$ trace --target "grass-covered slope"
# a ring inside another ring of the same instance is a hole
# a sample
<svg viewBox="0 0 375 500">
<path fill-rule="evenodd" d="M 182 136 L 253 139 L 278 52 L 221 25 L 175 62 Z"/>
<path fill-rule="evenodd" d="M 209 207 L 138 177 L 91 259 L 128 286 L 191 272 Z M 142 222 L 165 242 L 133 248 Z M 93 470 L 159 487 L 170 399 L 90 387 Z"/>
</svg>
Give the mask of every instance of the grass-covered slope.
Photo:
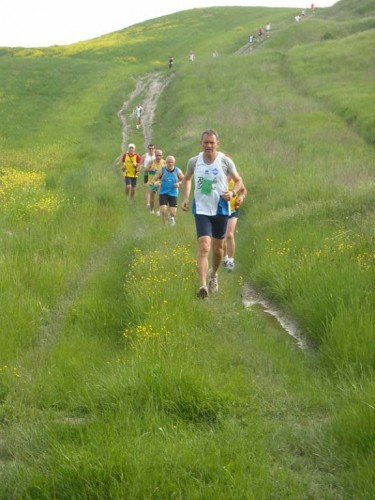
<svg viewBox="0 0 375 500">
<path fill-rule="evenodd" d="M 352 21 L 358 18 L 374 18 L 374 6 L 372 0 L 362 0 L 359 2 L 355 0 L 341 0 L 336 3 L 330 8 L 324 10 L 324 16 L 331 17 L 335 17 L 338 21 L 345 20 Z"/>
<path fill-rule="evenodd" d="M 152 20 L 97 39 L 65 47 L 0 49 L 0 455 L 0 498 L 337 498 L 372 498 L 375 485 L 374 352 L 374 177 L 373 60 L 375 10 L 371 1 L 342 0 L 330 9 L 317 9 L 296 24 L 295 9 L 235 8 L 196 9 Z M 135 127 L 130 111 L 149 96 L 139 81 L 150 74 L 170 81 L 158 100 L 152 126 L 152 140 L 184 170 L 188 158 L 198 152 L 200 132 L 209 126 L 219 130 L 222 149 L 234 158 L 249 191 L 238 225 L 235 274 L 220 273 L 220 293 L 204 302 L 196 300 L 195 234 L 192 216 L 178 211 L 176 228 L 166 228 L 146 211 L 143 186 L 139 186 L 135 206 L 125 203 L 119 169 L 114 165 L 123 143 L 134 142 L 142 153 L 145 139 Z M 261 310 L 243 308 L 241 290 L 248 281 L 294 319 L 313 348 L 302 352 L 288 335 Z M 248 35 L 270 21 L 271 37 L 248 47 Z M 172 72 L 166 67 L 169 54 L 176 58 Z M 118 114 L 121 108 L 127 122 L 124 131 Z M 190 49 L 197 54 L 194 64 L 187 62 Z"/>
</svg>

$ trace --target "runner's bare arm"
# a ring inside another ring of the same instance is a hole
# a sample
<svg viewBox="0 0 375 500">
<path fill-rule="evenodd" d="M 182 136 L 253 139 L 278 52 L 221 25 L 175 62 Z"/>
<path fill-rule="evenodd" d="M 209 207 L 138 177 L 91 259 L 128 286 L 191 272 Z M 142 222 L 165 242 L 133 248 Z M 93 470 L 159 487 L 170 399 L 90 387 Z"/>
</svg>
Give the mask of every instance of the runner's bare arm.
<svg viewBox="0 0 375 500">
<path fill-rule="evenodd" d="M 182 190 L 182 202 L 181 206 L 184 211 L 187 211 L 189 207 L 189 200 L 191 188 L 191 185 L 192 173 L 189 172 L 185 174 L 184 179 L 183 179 L 181 184 Z"/>
</svg>

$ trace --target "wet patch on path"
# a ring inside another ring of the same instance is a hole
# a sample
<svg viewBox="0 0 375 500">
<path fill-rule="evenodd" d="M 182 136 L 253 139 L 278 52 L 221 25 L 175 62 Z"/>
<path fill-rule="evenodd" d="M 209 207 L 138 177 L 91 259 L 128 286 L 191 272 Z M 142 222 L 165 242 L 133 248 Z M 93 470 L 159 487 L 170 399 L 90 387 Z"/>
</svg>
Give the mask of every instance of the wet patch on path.
<svg viewBox="0 0 375 500">
<path fill-rule="evenodd" d="M 306 337 L 298 326 L 294 319 L 287 315 L 277 307 L 274 303 L 252 287 L 249 283 L 245 283 L 243 287 L 242 296 L 242 302 L 245 308 L 250 308 L 254 306 L 259 306 L 263 312 L 273 317 L 282 328 L 292 337 L 293 337 L 299 347 L 303 350 L 310 350 L 314 347 L 307 339 Z"/>
</svg>

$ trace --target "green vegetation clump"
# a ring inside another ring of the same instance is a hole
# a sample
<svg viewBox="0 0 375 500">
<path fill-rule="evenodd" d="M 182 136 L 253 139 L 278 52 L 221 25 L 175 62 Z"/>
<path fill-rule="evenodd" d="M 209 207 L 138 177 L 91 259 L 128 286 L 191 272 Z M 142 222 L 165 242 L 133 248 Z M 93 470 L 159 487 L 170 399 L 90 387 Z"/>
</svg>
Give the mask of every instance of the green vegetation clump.
<svg viewBox="0 0 375 500">
<path fill-rule="evenodd" d="M 374 150 L 375 142 L 373 58 L 375 11 L 372 0 L 341 0 L 329 9 L 308 10 L 299 24 L 294 21 L 295 9 L 232 7 L 195 9 L 152 20 L 102 37 L 64 47 L 0 49 L 0 276 L 0 498 L 116 499 L 175 498 L 251 499 L 256 498 L 371 499 L 375 488 L 375 350 Z M 199 151 L 200 133 L 208 127 L 219 130 L 222 149 L 234 159 L 249 191 L 238 224 L 235 273 L 219 272 L 220 292 L 203 302 L 196 299 L 195 230 L 192 215 L 178 208 L 176 227 L 163 227 L 160 219 L 147 213 L 141 180 L 133 204 L 126 203 L 118 158 L 130 141 L 141 154 L 150 139 L 185 170 L 187 160 Z M 285 317 L 293 318 L 308 348 L 300 349 L 295 338 L 259 306 L 245 307 L 248 283 Z M 166 83 L 154 100 L 155 108 L 147 138 L 136 128 L 131 111 L 139 101 L 148 103 L 149 81 Z M 271 35 L 258 42 L 257 29 L 270 21 Z M 197 55 L 193 64 L 187 60 L 190 49 Z M 257 36 L 253 46 L 247 44 L 250 32 Z M 167 67 L 168 56 L 174 56 L 173 69 Z"/>
</svg>

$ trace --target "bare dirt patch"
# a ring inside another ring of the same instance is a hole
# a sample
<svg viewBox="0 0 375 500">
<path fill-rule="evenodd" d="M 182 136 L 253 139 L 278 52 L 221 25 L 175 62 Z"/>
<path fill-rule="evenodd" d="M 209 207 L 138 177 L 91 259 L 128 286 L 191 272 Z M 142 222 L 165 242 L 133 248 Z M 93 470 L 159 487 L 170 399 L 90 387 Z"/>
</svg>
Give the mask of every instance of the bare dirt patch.
<svg viewBox="0 0 375 500">
<path fill-rule="evenodd" d="M 159 97 L 166 86 L 170 83 L 171 77 L 167 77 L 154 73 L 138 79 L 135 87 L 133 91 L 123 103 L 121 108 L 118 112 L 118 116 L 122 125 L 122 142 L 121 147 L 122 151 L 126 151 L 131 127 L 135 124 L 133 112 L 137 102 L 141 102 L 142 106 L 144 110 L 142 118 L 142 129 L 144 140 L 144 149 L 146 150 L 148 144 L 152 142 L 152 127 L 155 111 Z"/>
</svg>

